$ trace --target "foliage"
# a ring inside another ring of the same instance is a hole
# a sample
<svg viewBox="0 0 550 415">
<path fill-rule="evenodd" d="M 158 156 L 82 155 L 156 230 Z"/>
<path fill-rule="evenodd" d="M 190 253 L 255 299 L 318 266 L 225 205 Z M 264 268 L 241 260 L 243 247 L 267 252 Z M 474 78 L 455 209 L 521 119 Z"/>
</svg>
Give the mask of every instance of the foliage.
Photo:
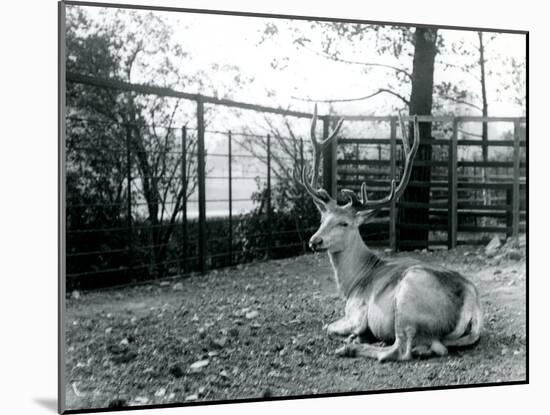
<svg viewBox="0 0 550 415">
<path fill-rule="evenodd" d="M 165 271 L 162 266 L 168 254 L 168 246 L 184 201 L 194 193 L 196 186 L 196 137 L 191 130 L 187 133 L 184 149 L 181 126 L 189 115 L 177 100 L 156 96 L 146 96 L 103 88 L 98 88 L 69 82 L 67 86 L 67 178 L 68 230 L 78 229 L 83 230 L 126 226 L 130 220 L 126 206 L 128 197 L 128 175 L 132 184 L 130 197 L 132 198 L 131 221 L 150 225 L 147 232 L 154 255 L 154 275 L 163 275 Z M 172 40 L 172 29 L 160 18 L 151 13 L 145 14 L 124 9 L 109 13 L 103 10 L 93 19 L 82 7 L 70 6 L 67 17 L 67 72 L 129 82 L 136 81 L 164 86 L 200 87 L 206 78 L 180 68 L 189 57 L 180 44 Z M 69 250 L 89 252 L 107 248 L 130 251 L 131 238 L 110 238 L 104 233 L 96 232 L 97 242 L 90 235 L 88 241 L 72 238 L 71 242 L 81 241 L 80 245 L 69 245 Z M 112 266 L 123 262 L 123 258 L 110 255 L 112 259 L 103 264 Z M 182 166 L 182 151 L 188 154 L 186 165 Z M 180 176 L 184 173 L 186 177 L 185 184 Z"/>
</svg>

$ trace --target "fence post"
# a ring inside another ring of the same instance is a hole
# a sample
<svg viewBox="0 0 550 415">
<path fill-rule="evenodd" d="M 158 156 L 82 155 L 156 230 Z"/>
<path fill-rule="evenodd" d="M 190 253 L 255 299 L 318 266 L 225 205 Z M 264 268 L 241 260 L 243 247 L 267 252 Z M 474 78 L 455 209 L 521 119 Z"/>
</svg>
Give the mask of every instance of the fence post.
<svg viewBox="0 0 550 415">
<path fill-rule="evenodd" d="M 299 149 L 300 153 L 300 159 L 299 174 L 301 174 L 302 170 L 304 167 L 304 147 L 303 138 L 300 137 L 300 145 Z M 300 205 L 303 209 L 305 205 L 304 194 L 300 186 Z M 306 242 L 301 237 L 302 241 L 302 251 L 305 255 L 306 251 Z M 306 234 L 306 232 L 304 228 L 304 237 Z"/>
<path fill-rule="evenodd" d="M 390 117 L 390 181 L 396 178 L 396 124 L 397 120 L 395 116 Z M 390 205 L 389 220 L 389 233 L 390 247 L 392 252 L 396 252 L 398 248 L 397 244 L 396 231 L 396 225 L 397 215 L 396 202 L 393 198 Z"/>
<path fill-rule="evenodd" d="M 508 237 L 512 236 L 513 224 L 513 213 L 511 209 L 510 209 L 506 211 L 506 235 L 507 239 Z M 513 182 L 512 185 L 506 189 L 506 206 L 508 207 L 512 207 L 513 203 L 513 196 L 512 198 L 513 190 Z"/>
<path fill-rule="evenodd" d="M 185 274 L 186 272 L 187 242 L 187 237 L 188 233 L 187 226 L 187 176 L 186 172 L 187 166 L 187 131 L 186 126 L 183 126 L 181 132 L 181 140 L 182 152 L 181 169 L 182 191 L 183 193 L 182 210 L 182 273 Z"/>
<path fill-rule="evenodd" d="M 126 123 L 126 156 L 127 178 L 127 229 L 128 257 L 127 276 L 128 278 L 133 266 L 134 258 L 133 249 L 133 240 L 132 217 L 132 198 L 131 187 L 132 183 L 131 170 L 131 127 L 130 123 Z"/>
<path fill-rule="evenodd" d="M 330 196 L 336 199 L 337 179 L 337 140 L 333 139 L 323 152 L 323 188 L 328 192 Z M 323 139 L 328 138 L 329 134 L 331 116 L 322 116 L 323 128 Z"/>
<path fill-rule="evenodd" d="M 232 215 L 232 135 L 231 131 L 228 131 L 228 199 L 228 207 L 229 211 L 228 226 L 229 227 L 228 234 L 229 261 L 229 265 L 232 265 L 233 261 L 232 252 L 233 230 Z"/>
<path fill-rule="evenodd" d="M 449 144 L 448 177 L 448 249 L 452 249 L 456 247 L 457 243 L 457 226 L 458 222 L 457 203 L 457 181 L 458 177 L 457 164 L 457 149 L 458 127 L 458 117 L 454 117 L 453 122 L 453 130 L 451 139 Z"/>
<path fill-rule="evenodd" d="M 204 104 L 200 97 L 197 101 L 197 168 L 199 208 L 198 250 L 199 268 L 200 272 L 204 274 L 207 269 L 206 257 L 207 253 L 206 228 L 206 215 L 205 184 L 205 156 L 204 133 Z"/>
<path fill-rule="evenodd" d="M 267 207 L 266 205 L 267 213 L 267 238 L 268 236 L 267 245 L 267 257 L 271 259 L 272 253 L 272 228 L 271 205 L 271 138 L 269 134 L 267 136 Z"/>
<path fill-rule="evenodd" d="M 514 149 L 513 154 L 514 156 L 513 173 L 512 204 L 512 235 L 516 238 L 519 234 L 520 208 L 520 182 L 519 184 L 520 176 L 520 156 L 519 152 L 520 148 L 519 146 L 520 134 L 520 124 L 518 118 L 514 122 Z"/>
</svg>

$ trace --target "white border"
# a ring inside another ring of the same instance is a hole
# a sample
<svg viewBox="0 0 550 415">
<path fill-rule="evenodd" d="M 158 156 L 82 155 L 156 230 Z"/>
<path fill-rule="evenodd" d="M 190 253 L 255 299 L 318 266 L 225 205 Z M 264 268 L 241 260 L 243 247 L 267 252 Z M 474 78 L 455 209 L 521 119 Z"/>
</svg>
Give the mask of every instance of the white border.
<svg viewBox="0 0 550 415">
<path fill-rule="evenodd" d="M 55 406 L 57 377 L 57 87 L 57 6 L 55 0 L 9 1 L 3 4 L 0 23 L 2 52 L 1 76 L 2 90 L 0 97 L 2 119 L 0 176 L 2 183 L 1 221 L 2 255 L 2 362 L 3 398 L 0 404 L 3 413 L 52 413 Z M 233 414 L 278 413 L 283 411 L 328 413 L 356 410 L 367 413 L 401 412 L 430 414 L 481 413 L 516 414 L 529 411 L 546 402 L 548 360 L 547 356 L 548 332 L 544 319 L 548 314 L 548 277 L 545 265 L 547 221 L 546 217 L 548 137 L 546 129 L 548 114 L 548 38 L 547 12 L 542 2 L 530 7 L 523 2 L 465 0 L 453 2 L 396 0 L 385 2 L 279 0 L 268 2 L 237 0 L 140 1 L 128 0 L 136 4 L 350 18 L 483 27 L 497 27 L 530 31 L 530 268 L 531 303 L 530 348 L 531 356 L 530 385 L 317 399 L 180 408 L 137 412 L 141 414 L 166 413 L 203 414 L 222 413 Z"/>
</svg>

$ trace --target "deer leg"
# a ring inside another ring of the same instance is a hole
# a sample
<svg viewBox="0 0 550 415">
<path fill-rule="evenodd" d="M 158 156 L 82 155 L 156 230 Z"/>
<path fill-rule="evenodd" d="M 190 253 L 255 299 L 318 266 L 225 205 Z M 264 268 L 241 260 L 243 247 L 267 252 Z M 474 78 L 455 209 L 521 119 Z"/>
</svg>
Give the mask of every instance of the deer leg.
<svg viewBox="0 0 550 415">
<path fill-rule="evenodd" d="M 414 347 L 412 351 L 415 356 L 422 358 L 426 358 L 431 357 L 433 353 L 429 345 L 425 344 L 419 344 Z"/>
<path fill-rule="evenodd" d="M 330 337 L 335 336 L 348 336 L 353 334 L 353 326 L 347 318 L 344 317 L 332 323 L 327 326 L 327 332 Z"/>
<path fill-rule="evenodd" d="M 335 354 L 342 357 L 365 357 L 377 359 L 381 362 L 384 362 L 392 360 L 410 360 L 412 357 L 412 346 L 415 330 L 410 328 L 396 338 L 395 342 L 391 345 L 382 347 L 368 344 L 347 344 L 335 351 Z"/>
<path fill-rule="evenodd" d="M 430 345 L 430 350 L 438 356 L 445 356 L 449 353 L 448 352 L 447 348 L 438 340 L 433 340 L 431 346 Z"/>
</svg>

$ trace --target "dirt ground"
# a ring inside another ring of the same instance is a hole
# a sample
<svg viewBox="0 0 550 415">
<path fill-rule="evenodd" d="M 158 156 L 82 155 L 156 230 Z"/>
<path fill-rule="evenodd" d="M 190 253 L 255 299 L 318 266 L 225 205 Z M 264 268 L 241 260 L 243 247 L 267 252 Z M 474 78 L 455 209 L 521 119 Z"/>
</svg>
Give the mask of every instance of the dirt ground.
<svg viewBox="0 0 550 415">
<path fill-rule="evenodd" d="M 453 251 L 417 252 L 407 254 L 460 271 L 476 283 L 482 296 L 485 318 L 485 330 L 479 343 L 472 348 L 452 351 L 447 357 L 382 364 L 372 360 L 336 357 L 333 353 L 344 341 L 326 336 L 323 326 L 342 316 L 344 302 L 337 294 L 327 254 L 306 255 L 296 258 L 258 263 L 167 282 L 158 282 L 136 287 L 74 294 L 67 300 L 66 357 L 66 383 L 67 409 L 96 408 L 281 396 L 497 382 L 526 380 L 526 265 L 523 247 L 510 253 L 503 249 L 496 255 L 487 256 L 482 248 L 461 247 Z"/>
</svg>

